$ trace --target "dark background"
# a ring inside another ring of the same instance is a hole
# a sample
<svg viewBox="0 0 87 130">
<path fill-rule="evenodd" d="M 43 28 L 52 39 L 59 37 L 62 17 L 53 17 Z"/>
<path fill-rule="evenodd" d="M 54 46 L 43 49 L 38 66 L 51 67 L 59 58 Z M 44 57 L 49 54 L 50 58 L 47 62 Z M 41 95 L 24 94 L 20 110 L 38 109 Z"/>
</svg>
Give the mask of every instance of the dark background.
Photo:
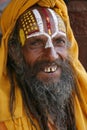
<svg viewBox="0 0 87 130">
<path fill-rule="evenodd" d="M 68 6 L 67 4 L 68 8 L 69 14 L 71 26 L 73 30 L 74 34 L 75 37 L 78 43 L 79 49 L 79 58 L 84 67 L 85 67 L 85 68 L 87 72 L 87 0 L 69 0 L 68 2 Z"/>
<path fill-rule="evenodd" d="M 2 12 L 2 11 L 9 2 L 11 0 L 0 0 L 0 12 Z"/>
<path fill-rule="evenodd" d="M 70 19 L 71 26 L 73 30 L 74 34 L 75 37 L 78 43 L 79 49 L 79 58 L 84 67 L 85 67 L 85 68 L 87 72 L 87 0 L 65 0 L 66 3 L 68 8 L 68 11 Z M 0 0 L 0 16 L 2 12 L 5 7 L 9 2 L 11 0 Z"/>
</svg>

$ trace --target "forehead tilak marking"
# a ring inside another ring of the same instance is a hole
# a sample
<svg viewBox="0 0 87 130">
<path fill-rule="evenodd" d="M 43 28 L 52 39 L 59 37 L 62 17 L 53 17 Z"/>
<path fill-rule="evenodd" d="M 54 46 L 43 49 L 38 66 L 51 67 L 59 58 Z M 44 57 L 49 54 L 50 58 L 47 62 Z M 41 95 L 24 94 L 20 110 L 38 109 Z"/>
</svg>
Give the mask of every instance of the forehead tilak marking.
<svg viewBox="0 0 87 130">
<path fill-rule="evenodd" d="M 48 32 L 49 35 L 51 35 L 53 33 L 51 31 L 50 19 L 49 19 L 49 16 L 48 16 L 47 9 L 42 8 L 41 10 L 36 9 L 32 10 L 35 16 L 39 29 L 40 32 L 45 32 L 45 31 Z M 43 18 L 42 15 L 45 16 L 45 19 L 43 20 Z M 46 28 L 44 27 L 44 24 L 46 25 Z M 43 22 L 45 21 L 46 23 Z M 47 30 L 46 30 L 47 27 Z M 40 14 L 40 13 L 42 13 Z M 41 14 L 42 14 L 42 15 Z M 44 15 L 43 15 L 44 14 Z"/>
<path fill-rule="evenodd" d="M 52 16 L 52 18 L 54 22 L 55 29 L 55 33 L 53 34 L 52 33 L 52 37 L 54 35 L 55 37 L 56 34 L 60 33 L 62 33 L 60 34 L 65 33 L 64 23 L 63 22 L 61 18 L 59 18 L 60 16 L 57 17 L 56 13 L 52 10 L 50 9 L 48 9 L 51 14 Z M 44 25 L 42 18 L 42 17 L 39 11 L 37 10 L 39 9 L 33 9 L 32 11 L 35 17 L 39 30 L 39 32 L 43 32 L 44 34 L 45 30 L 44 26 L 43 23 Z M 42 9 L 42 12 L 44 12 L 46 17 L 46 20 L 47 24 L 46 22 L 48 30 L 48 34 L 51 35 L 51 33 L 50 20 L 46 11 L 47 9 Z M 62 21 L 62 25 L 61 23 Z M 61 28 L 62 28 L 62 29 L 61 30 Z M 62 30 L 64 31 L 61 31 Z M 35 32 L 34 31 L 34 33 L 35 33 Z M 28 36 L 27 37 L 28 39 Z"/>
<path fill-rule="evenodd" d="M 27 38 L 29 38 L 35 36 L 44 35 L 49 38 L 48 39 L 48 40 L 46 44 L 45 48 L 52 47 L 53 47 L 52 40 L 50 39 L 54 37 L 58 34 L 66 36 L 66 35 L 63 30 L 63 32 L 59 31 L 60 30 L 61 30 L 60 26 L 58 24 L 58 19 L 54 12 L 55 11 L 53 11 L 49 9 L 48 9 L 52 15 L 52 16 L 54 20 L 55 29 L 55 33 L 51 35 L 50 34 L 45 32 L 44 29 L 43 21 L 41 16 L 37 9 L 34 9 L 33 12 L 36 18 L 39 28 L 39 31 L 41 32 L 37 32 L 28 36 Z M 51 26 L 48 26 L 48 31 L 49 29 L 51 33 L 50 27 Z M 47 18 L 47 22 L 49 22 L 48 16 Z M 46 12 L 45 13 L 47 16 Z M 60 20 L 60 22 L 61 22 L 61 21 Z"/>
<path fill-rule="evenodd" d="M 24 34 L 23 33 L 23 31 L 21 31 L 23 35 L 26 35 L 26 38 L 28 38 L 32 36 L 40 35 L 41 33 L 47 36 L 49 40 L 50 38 L 53 37 L 59 33 L 63 33 L 64 35 L 64 33 L 59 31 L 58 28 L 58 19 L 55 14 L 54 11 L 53 11 L 50 9 L 48 9 L 52 16 L 54 20 L 55 29 L 55 33 L 51 35 L 52 34 L 48 32 L 51 32 L 50 26 L 50 20 L 47 14 L 46 13 L 45 11 L 47 26 L 49 31 L 50 29 L 50 31 L 47 32 L 49 33 L 45 33 L 45 29 L 43 23 L 43 21 L 41 15 L 37 9 L 33 9 L 32 11 L 28 11 L 22 16 L 21 21 L 22 26 L 24 31 Z M 61 24 L 61 19 L 60 21 L 60 26 Z M 48 36 L 52 36 L 50 37 Z"/>
<path fill-rule="evenodd" d="M 52 16 L 52 17 L 54 20 L 55 31 L 54 35 L 55 35 L 60 32 L 62 33 L 66 33 L 66 30 L 65 25 L 61 17 L 52 10 L 50 9 L 48 9 L 50 12 Z"/>
<path fill-rule="evenodd" d="M 37 25 L 38 23 L 39 30 L 40 32 L 44 32 L 44 30 L 43 21 L 41 16 L 38 10 L 36 9 L 32 10 L 32 12 L 33 12 L 36 19 Z"/>
<path fill-rule="evenodd" d="M 35 18 L 32 12 L 33 11 L 28 11 L 24 13 L 21 18 L 22 29 L 23 29 L 25 36 L 26 37 L 32 33 L 32 32 L 36 32 L 40 30 L 39 29 Z"/>
<path fill-rule="evenodd" d="M 23 15 L 21 19 L 23 29 L 26 36 L 26 37 L 31 34 L 39 31 L 42 32 L 44 32 L 45 31 L 42 18 L 41 15 L 37 9 L 33 9 L 32 11 L 28 11 L 24 14 Z M 49 11 L 51 13 L 52 17 L 53 20 L 54 18 L 53 22 L 54 21 L 55 30 L 56 34 L 57 32 L 63 30 L 64 33 L 65 29 L 64 31 L 64 25 L 62 24 L 64 24 L 62 20 L 60 20 L 62 19 L 58 17 L 57 19 L 57 15 L 56 17 L 55 12 L 50 9 L 48 9 Z M 48 30 L 48 34 L 51 35 L 51 33 L 50 20 L 46 10 L 48 10 L 46 9 L 42 9 L 42 10 L 45 14 L 46 18 L 46 22 Z"/>
<path fill-rule="evenodd" d="M 58 20 L 53 10 L 49 9 L 48 9 L 52 16 L 54 23 L 55 32 L 58 32 Z"/>
<path fill-rule="evenodd" d="M 49 10 L 46 8 L 42 8 L 42 10 L 41 10 L 45 17 L 44 21 L 45 19 L 46 21 L 47 33 L 50 35 L 52 35 L 51 24 L 50 16 L 51 17 L 49 14 Z"/>
</svg>

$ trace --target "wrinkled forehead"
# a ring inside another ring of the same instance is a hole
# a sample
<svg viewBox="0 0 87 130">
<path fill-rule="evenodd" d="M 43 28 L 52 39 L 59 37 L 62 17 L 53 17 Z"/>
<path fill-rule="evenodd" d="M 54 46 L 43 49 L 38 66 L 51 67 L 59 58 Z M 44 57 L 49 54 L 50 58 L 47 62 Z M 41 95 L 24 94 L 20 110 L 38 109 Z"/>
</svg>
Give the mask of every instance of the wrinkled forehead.
<svg viewBox="0 0 87 130">
<path fill-rule="evenodd" d="M 37 35 L 43 34 L 47 34 L 51 36 L 58 34 L 64 34 L 64 35 L 66 34 L 66 30 L 65 25 L 61 17 L 55 13 L 52 9 L 40 7 L 34 8 L 36 7 L 32 8 L 31 8 L 25 11 L 20 17 L 18 21 L 19 23 L 19 32 L 20 38 L 21 36 L 23 40 L 22 41 L 25 39 L 27 39 L 31 36 L 35 34 L 39 34 Z"/>
</svg>

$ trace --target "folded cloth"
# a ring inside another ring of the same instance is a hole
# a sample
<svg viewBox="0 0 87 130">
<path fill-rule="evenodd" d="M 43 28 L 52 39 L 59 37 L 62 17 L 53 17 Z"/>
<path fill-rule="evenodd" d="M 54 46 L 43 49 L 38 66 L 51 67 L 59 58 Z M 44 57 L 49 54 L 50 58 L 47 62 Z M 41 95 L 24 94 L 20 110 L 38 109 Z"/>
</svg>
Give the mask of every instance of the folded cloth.
<svg viewBox="0 0 87 130">
<path fill-rule="evenodd" d="M 78 45 L 74 37 L 72 29 L 71 29 L 69 20 L 68 13 L 66 5 L 63 0 L 23 0 L 11 0 L 10 4 L 7 6 L 2 15 L 0 21 L 0 27 L 3 35 L 0 48 L 0 121 L 7 120 L 11 118 L 10 113 L 8 108 L 9 104 L 10 85 L 9 80 L 7 76 L 7 70 L 6 65 L 7 61 L 8 49 L 8 39 L 10 35 L 14 28 L 16 22 L 19 16 L 28 8 L 34 5 L 34 4 L 38 4 L 39 6 L 52 8 L 57 13 L 62 17 L 65 23 L 67 30 L 67 36 L 71 44 L 71 46 L 69 50 L 69 54 L 72 60 L 72 64 L 76 75 L 77 76 L 78 88 L 80 95 L 80 99 L 78 99 L 78 97 L 75 93 L 74 97 L 75 113 L 77 129 L 80 130 L 87 130 L 87 95 L 87 74 L 85 70 L 78 59 Z M 16 103 L 15 114 L 15 118 L 22 117 L 23 115 L 23 107 L 22 100 L 21 96 L 20 91 L 17 86 L 16 91 Z M 8 109 L 5 109 L 6 108 Z"/>
</svg>

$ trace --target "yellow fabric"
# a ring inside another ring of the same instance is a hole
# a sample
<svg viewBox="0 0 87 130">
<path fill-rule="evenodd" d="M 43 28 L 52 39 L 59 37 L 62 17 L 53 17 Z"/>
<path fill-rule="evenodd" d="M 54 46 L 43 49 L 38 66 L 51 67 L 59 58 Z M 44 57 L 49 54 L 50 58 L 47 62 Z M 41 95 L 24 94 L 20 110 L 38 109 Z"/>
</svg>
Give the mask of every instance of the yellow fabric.
<svg viewBox="0 0 87 130">
<path fill-rule="evenodd" d="M 36 130 L 34 126 L 32 125 L 31 124 L 30 120 L 24 116 L 24 117 L 17 118 L 13 121 L 14 120 L 9 120 L 5 121 L 5 125 L 7 128 L 7 130 Z M 37 127 L 37 130 L 40 130 L 39 126 L 38 126 L 36 121 L 34 118 L 33 120 Z"/>
<path fill-rule="evenodd" d="M 11 0 L 10 4 L 8 6 L 5 10 L 1 18 L 0 24 L 3 36 L 0 49 L 0 121 L 5 121 L 5 123 L 8 128 L 8 130 L 10 130 L 10 124 L 11 126 L 12 124 L 12 122 L 8 108 L 9 104 L 9 96 L 10 86 L 8 78 L 6 74 L 6 64 L 7 60 L 8 44 L 7 45 L 8 38 L 14 27 L 17 19 L 26 9 L 37 3 L 41 6 L 50 7 L 54 9 L 63 19 L 66 25 L 67 29 L 67 35 L 71 43 L 71 47 L 69 51 L 72 61 L 73 66 L 76 74 L 77 74 L 78 86 L 78 88 L 80 92 L 81 97 L 80 102 L 77 96 L 75 95 L 74 99 L 75 109 L 75 113 L 77 126 L 78 130 L 87 130 L 87 90 L 87 74 L 80 62 L 79 63 L 78 56 L 78 46 L 76 41 L 73 35 L 72 28 L 71 30 L 69 19 L 67 12 L 67 9 L 65 3 L 64 4 L 63 0 Z M 19 121 L 23 128 L 17 128 L 17 130 L 23 130 L 21 129 L 27 130 L 27 126 L 25 123 L 26 122 L 24 118 L 23 106 L 21 96 L 17 86 L 16 91 L 16 100 L 15 117 L 15 121 L 19 120 Z M 31 129 L 31 125 L 29 123 L 29 127 L 28 129 Z M 15 128 L 15 127 L 11 129 L 12 130 L 16 129 Z M 22 124 L 23 123 L 25 124 Z"/>
</svg>

